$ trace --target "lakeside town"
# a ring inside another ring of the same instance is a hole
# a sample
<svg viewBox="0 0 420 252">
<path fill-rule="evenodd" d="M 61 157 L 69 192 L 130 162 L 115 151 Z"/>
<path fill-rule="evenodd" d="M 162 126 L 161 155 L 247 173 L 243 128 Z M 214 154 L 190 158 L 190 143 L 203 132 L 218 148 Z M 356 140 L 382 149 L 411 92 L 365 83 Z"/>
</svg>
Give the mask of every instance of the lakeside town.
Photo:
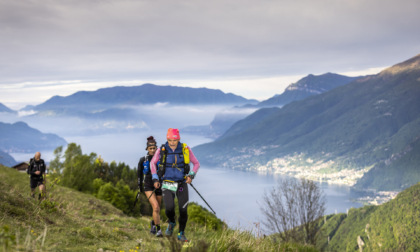
<svg viewBox="0 0 420 252">
<path fill-rule="evenodd" d="M 359 170 L 349 169 L 344 169 L 337 171 L 330 168 L 334 163 L 334 161 L 329 161 L 323 162 L 321 161 L 315 162 L 311 159 L 303 159 L 303 155 L 295 155 L 297 156 L 282 158 L 276 158 L 266 164 L 253 169 L 259 173 L 270 174 L 276 174 L 285 175 L 297 178 L 303 178 L 324 183 L 340 185 L 345 185 L 350 187 L 355 185 L 356 183 L 372 167 L 367 167 Z M 354 200 L 358 202 L 369 205 L 380 205 L 396 197 L 398 193 L 397 191 L 367 191 L 365 196 Z"/>
</svg>

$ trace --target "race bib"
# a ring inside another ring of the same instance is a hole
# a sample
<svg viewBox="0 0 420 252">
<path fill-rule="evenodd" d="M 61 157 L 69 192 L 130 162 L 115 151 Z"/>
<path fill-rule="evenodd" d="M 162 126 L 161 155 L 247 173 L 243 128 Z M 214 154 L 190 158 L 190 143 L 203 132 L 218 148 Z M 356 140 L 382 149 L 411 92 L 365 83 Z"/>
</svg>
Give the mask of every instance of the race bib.
<svg viewBox="0 0 420 252">
<path fill-rule="evenodd" d="M 163 181 L 162 185 L 162 189 L 165 189 L 170 190 L 176 192 L 178 188 L 178 184 L 177 182 Z"/>
</svg>

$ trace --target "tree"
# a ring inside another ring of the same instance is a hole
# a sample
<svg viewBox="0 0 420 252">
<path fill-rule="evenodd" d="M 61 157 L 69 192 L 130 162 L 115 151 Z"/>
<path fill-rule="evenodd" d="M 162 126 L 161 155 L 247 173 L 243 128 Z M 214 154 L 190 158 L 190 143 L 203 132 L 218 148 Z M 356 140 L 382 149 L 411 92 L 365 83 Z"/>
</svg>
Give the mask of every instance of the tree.
<svg viewBox="0 0 420 252">
<path fill-rule="evenodd" d="M 63 167 L 62 180 L 63 185 L 81 191 L 88 192 L 92 192 L 92 182 L 96 177 L 94 171 L 94 163 L 97 157 L 95 153 L 91 153 L 90 155 L 83 155 L 80 145 L 76 145 L 75 143 L 69 143 L 64 155 L 65 159 L 63 163 Z"/>
<path fill-rule="evenodd" d="M 87 192 L 93 192 L 92 184 L 95 178 L 93 163 L 94 156 L 82 155 L 72 157 L 71 166 L 66 166 L 63 172 L 63 176 L 62 181 L 63 185 L 80 191 Z"/>
<path fill-rule="evenodd" d="M 324 216 L 325 210 L 325 197 L 318 185 L 314 182 L 309 180 L 303 179 L 298 180 L 294 179 L 285 179 L 279 181 L 276 187 L 263 197 L 263 204 L 261 208 L 265 218 L 263 222 L 264 226 L 272 232 L 277 232 L 282 240 L 286 242 L 295 242 L 315 245 L 318 228 L 315 221 Z"/>
<path fill-rule="evenodd" d="M 52 175 L 56 176 L 60 176 L 62 172 L 63 167 L 63 163 L 62 162 L 61 163 L 63 146 L 59 146 L 54 150 L 54 154 L 55 158 L 50 162 L 49 169 L 49 173 Z"/>
<path fill-rule="evenodd" d="M 75 143 L 71 143 L 67 145 L 67 148 L 64 155 L 65 160 L 64 163 L 64 167 L 71 167 L 73 164 L 73 159 L 78 156 L 82 155 L 82 151 L 80 145 L 78 145 Z"/>
</svg>

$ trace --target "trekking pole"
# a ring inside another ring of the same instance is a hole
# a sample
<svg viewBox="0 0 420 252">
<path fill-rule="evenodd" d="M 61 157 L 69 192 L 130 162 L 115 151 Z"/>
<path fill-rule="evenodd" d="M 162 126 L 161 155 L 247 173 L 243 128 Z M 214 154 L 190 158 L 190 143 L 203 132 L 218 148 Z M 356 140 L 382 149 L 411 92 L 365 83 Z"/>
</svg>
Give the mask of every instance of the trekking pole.
<svg viewBox="0 0 420 252">
<path fill-rule="evenodd" d="M 153 194 L 154 192 L 155 194 L 156 189 L 156 187 L 152 192 L 150 196 L 148 197 L 148 201 L 150 199 Z"/>
<path fill-rule="evenodd" d="M 135 201 L 131 210 L 131 212 L 133 212 L 136 204 L 140 196 L 140 191 L 138 191 Z"/>
<path fill-rule="evenodd" d="M 202 196 L 193 185 L 191 182 L 190 184 L 192 187 L 197 193 L 201 198 L 213 212 L 216 216 L 216 213 L 210 206 Z"/>
</svg>

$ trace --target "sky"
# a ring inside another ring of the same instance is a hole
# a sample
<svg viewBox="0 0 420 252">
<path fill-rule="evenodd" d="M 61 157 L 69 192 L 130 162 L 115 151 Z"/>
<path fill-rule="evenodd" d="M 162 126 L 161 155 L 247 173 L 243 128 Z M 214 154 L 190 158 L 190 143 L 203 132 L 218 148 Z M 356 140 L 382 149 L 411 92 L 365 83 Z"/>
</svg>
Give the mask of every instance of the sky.
<svg viewBox="0 0 420 252">
<path fill-rule="evenodd" d="M 145 83 L 218 89 L 252 99 L 263 100 L 283 92 L 285 87 L 309 74 L 317 75 L 331 72 L 352 76 L 378 73 L 383 69 L 408 59 L 420 53 L 420 1 L 416 0 L 245 0 L 176 0 L 65 0 L 0 0 L 0 102 L 13 109 L 19 109 L 26 105 L 40 104 L 54 95 L 69 95 L 80 90 L 92 90 L 119 85 L 131 86 Z"/>
</svg>

